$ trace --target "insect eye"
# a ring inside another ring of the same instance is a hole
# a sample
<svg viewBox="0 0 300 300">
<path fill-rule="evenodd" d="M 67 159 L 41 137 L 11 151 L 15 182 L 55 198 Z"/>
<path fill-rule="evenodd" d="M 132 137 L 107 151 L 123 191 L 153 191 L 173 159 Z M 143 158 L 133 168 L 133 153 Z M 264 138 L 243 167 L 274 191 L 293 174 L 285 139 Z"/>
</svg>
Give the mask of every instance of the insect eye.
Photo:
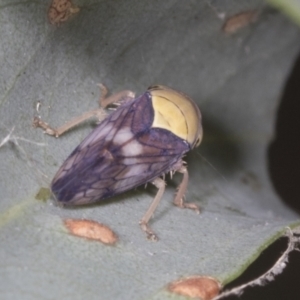
<svg viewBox="0 0 300 300">
<path fill-rule="evenodd" d="M 198 147 L 200 144 L 202 140 L 202 137 L 198 137 L 198 139 L 196 141 L 195 147 Z"/>
<path fill-rule="evenodd" d="M 193 147 L 191 148 L 195 148 L 199 146 L 202 140 L 203 136 L 202 126 L 201 126 L 199 131 L 200 131 Z"/>
</svg>

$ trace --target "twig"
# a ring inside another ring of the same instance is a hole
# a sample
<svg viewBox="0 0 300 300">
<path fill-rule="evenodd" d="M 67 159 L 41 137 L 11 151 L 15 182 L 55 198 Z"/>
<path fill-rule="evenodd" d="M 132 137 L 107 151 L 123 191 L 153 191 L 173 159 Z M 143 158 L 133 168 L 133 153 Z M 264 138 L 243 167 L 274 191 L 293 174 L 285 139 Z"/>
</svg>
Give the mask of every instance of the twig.
<svg viewBox="0 0 300 300">
<path fill-rule="evenodd" d="M 275 279 L 275 277 L 283 271 L 287 264 L 288 260 L 288 256 L 290 252 L 294 250 L 299 251 L 300 237 L 296 236 L 290 228 L 287 229 L 286 237 L 287 236 L 289 240 L 288 247 L 276 262 L 267 272 L 255 279 L 245 284 L 239 286 L 230 290 L 225 291 L 216 297 L 211 300 L 218 300 L 230 295 L 238 295 L 242 294 L 245 288 L 253 286 L 262 286 Z"/>
</svg>

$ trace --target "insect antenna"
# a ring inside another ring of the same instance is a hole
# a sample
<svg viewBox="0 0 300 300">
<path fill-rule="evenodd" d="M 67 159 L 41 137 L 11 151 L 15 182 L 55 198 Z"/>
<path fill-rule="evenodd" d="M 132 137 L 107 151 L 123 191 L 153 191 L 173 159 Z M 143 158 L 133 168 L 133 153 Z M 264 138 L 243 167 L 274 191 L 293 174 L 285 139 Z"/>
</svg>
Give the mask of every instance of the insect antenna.
<svg viewBox="0 0 300 300">
<path fill-rule="evenodd" d="M 228 181 L 225 177 L 214 165 L 199 152 L 196 153 L 213 169 L 224 181 L 228 183 Z"/>
</svg>

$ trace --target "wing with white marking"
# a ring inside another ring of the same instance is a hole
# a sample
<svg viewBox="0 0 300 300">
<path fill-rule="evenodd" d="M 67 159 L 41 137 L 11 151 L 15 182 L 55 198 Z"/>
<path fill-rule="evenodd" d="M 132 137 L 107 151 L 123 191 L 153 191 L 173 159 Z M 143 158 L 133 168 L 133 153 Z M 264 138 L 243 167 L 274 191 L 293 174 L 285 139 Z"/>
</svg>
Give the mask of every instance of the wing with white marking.
<svg viewBox="0 0 300 300">
<path fill-rule="evenodd" d="M 169 171 L 189 148 L 187 143 L 166 129 L 152 128 L 154 113 L 150 95 L 147 91 L 141 96 L 121 106 L 98 125 L 68 157 L 55 176 L 52 182 L 51 189 L 59 202 L 72 205 L 91 203 L 113 196 L 148 182 Z"/>
</svg>

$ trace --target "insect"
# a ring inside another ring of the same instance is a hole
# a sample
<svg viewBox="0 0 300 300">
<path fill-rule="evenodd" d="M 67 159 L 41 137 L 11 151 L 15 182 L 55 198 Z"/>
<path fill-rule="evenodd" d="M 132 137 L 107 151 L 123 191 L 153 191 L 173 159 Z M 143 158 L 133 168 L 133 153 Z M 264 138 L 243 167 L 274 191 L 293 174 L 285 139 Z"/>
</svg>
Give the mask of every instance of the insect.
<svg viewBox="0 0 300 300">
<path fill-rule="evenodd" d="M 183 174 L 183 178 L 174 199 L 174 205 L 184 208 L 190 208 L 200 212 L 197 204 L 184 202 L 184 195 L 186 191 L 188 182 L 188 171 L 182 159 L 183 155 L 201 143 L 203 133 L 201 122 L 201 115 L 198 107 L 191 99 L 182 93 L 165 86 L 158 85 L 149 87 L 147 91 L 138 97 L 129 91 L 124 91 L 106 98 L 107 91 L 105 87 L 101 85 L 104 95 L 100 100 L 100 106 L 105 107 L 113 103 L 119 103 L 118 108 L 109 115 L 79 144 L 62 165 L 52 180 L 51 189 L 57 200 L 61 203 L 69 205 L 78 205 L 92 203 L 114 196 L 149 182 L 159 189 L 152 203 L 140 222 L 141 228 L 146 232 L 149 239 L 156 240 L 157 237 L 148 224 L 165 191 L 165 181 L 159 177 L 169 172 L 178 172 Z M 104 109 L 98 109 L 86 113 L 57 129 L 52 128 L 38 117 L 34 118 L 34 126 L 43 128 L 46 133 L 57 137 L 82 121 L 92 116 L 103 117 Z"/>
</svg>

